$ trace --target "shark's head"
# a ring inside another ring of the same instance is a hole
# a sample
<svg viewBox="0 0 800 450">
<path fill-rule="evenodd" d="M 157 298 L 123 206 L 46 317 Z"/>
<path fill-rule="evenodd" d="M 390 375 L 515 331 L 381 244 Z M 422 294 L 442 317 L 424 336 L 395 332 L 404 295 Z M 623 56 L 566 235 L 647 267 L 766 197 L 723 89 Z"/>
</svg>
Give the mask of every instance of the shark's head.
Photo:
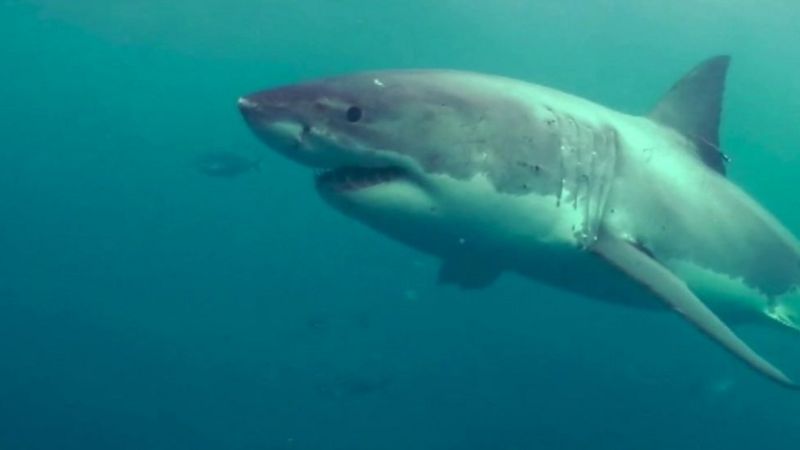
<svg viewBox="0 0 800 450">
<path fill-rule="evenodd" d="M 516 98 L 511 81 L 478 75 L 444 71 L 384 71 L 332 78 L 258 92 L 239 99 L 239 108 L 249 126 L 264 143 L 286 156 L 315 170 L 317 189 L 326 200 L 344 212 L 399 238 L 392 228 L 396 223 L 417 224 L 420 228 L 408 233 L 433 232 L 437 223 L 458 214 L 474 217 L 485 204 L 476 201 L 475 195 L 502 193 L 509 195 L 534 191 L 546 194 L 555 193 L 559 162 L 552 152 L 531 152 L 531 148 L 553 149 L 552 136 L 543 129 L 545 121 L 536 119 L 530 107 Z M 451 220 L 447 230 L 454 230 Z"/>
<path fill-rule="evenodd" d="M 433 100 L 420 94 L 414 75 L 386 77 L 365 74 L 324 80 L 263 91 L 239 99 L 239 107 L 249 126 L 264 143 L 297 162 L 317 169 L 317 185 L 323 194 L 343 200 L 357 202 L 368 191 L 377 191 L 390 185 L 405 183 L 421 190 L 422 163 L 414 151 L 422 139 L 430 146 L 446 146 L 440 131 L 444 123 L 463 122 L 463 114 L 453 110 L 442 113 L 454 99 Z M 430 136 L 431 130 L 436 130 L 437 136 Z M 436 153 L 442 154 L 444 149 L 439 148 Z"/>
</svg>

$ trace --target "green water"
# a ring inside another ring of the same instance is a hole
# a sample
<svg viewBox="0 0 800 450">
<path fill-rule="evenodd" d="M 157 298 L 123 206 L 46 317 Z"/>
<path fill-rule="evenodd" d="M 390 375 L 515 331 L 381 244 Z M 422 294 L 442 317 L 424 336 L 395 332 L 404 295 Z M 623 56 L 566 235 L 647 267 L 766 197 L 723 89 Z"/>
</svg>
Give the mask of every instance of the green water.
<svg viewBox="0 0 800 450">
<path fill-rule="evenodd" d="M 709 55 L 732 54 L 721 140 L 731 159 L 729 176 L 800 234 L 796 181 L 800 168 L 800 5 L 790 1 L 571 1 L 139 0 L 0 0 L 0 449 L 430 449 L 434 450 L 607 449 L 785 449 L 800 443 L 800 397 L 764 381 L 671 315 L 627 310 L 571 296 L 510 276 L 484 292 L 464 292 L 435 285 L 436 261 L 390 241 L 335 213 L 314 194 L 307 171 L 267 150 L 247 131 L 235 107 L 238 96 L 258 89 L 328 75 L 375 68 L 443 67 L 501 74 L 552 86 L 627 112 L 645 113 L 682 73 Z M 739 333 L 788 372 L 800 377 L 800 337 L 775 330 L 740 326 Z M 191 160 L 210 151 L 236 151 L 263 158 L 261 170 L 232 179 L 209 178 L 192 169 Z"/>
</svg>

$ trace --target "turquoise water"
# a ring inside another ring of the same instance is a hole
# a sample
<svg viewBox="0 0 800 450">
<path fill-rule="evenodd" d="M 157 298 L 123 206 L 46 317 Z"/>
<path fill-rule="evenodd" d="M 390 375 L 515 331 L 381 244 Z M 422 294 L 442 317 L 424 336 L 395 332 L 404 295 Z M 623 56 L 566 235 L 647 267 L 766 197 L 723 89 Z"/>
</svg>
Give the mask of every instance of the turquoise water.
<svg viewBox="0 0 800 450">
<path fill-rule="evenodd" d="M 315 194 L 307 171 L 267 150 L 247 131 L 236 109 L 237 96 L 273 85 L 368 68 L 445 67 L 496 73 L 550 85 L 628 112 L 645 112 L 684 71 L 708 56 L 727 52 L 733 55 L 721 142 L 731 156 L 730 177 L 754 195 L 796 233 L 800 233 L 796 183 L 800 167 L 800 26 L 800 6 L 781 0 L 758 2 L 707 0 L 670 2 L 473 0 L 408 1 L 290 0 L 0 0 L 0 449 L 444 449 L 792 449 L 800 440 L 800 397 L 761 379 L 672 315 L 629 310 L 564 294 L 509 275 L 484 292 L 464 292 L 435 285 L 436 261 L 377 235 L 328 208 Z M 791 374 L 800 377 L 800 336 L 746 325 L 738 333 Z M 209 178 L 192 169 L 191 160 L 210 151 L 236 151 L 263 158 L 261 170 L 232 179 Z"/>
</svg>

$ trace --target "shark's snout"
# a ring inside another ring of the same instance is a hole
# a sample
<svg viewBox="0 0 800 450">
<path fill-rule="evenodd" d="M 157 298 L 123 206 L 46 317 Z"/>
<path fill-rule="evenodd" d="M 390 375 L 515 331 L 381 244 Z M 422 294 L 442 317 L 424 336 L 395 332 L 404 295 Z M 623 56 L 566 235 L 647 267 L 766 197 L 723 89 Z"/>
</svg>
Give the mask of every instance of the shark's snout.
<svg viewBox="0 0 800 450">
<path fill-rule="evenodd" d="M 240 97 L 237 102 L 239 110 L 245 120 L 251 127 L 259 124 L 266 125 L 272 122 L 278 121 L 285 117 L 288 117 L 288 110 L 277 102 L 271 100 L 269 97 L 262 94 L 255 94 L 246 96 Z"/>
<path fill-rule="evenodd" d="M 249 110 L 254 109 L 258 107 L 258 104 L 252 100 L 247 97 L 240 97 L 238 100 L 238 105 L 239 107 L 243 112 Z"/>
<path fill-rule="evenodd" d="M 245 119 L 250 120 L 254 119 L 275 121 L 288 119 L 297 120 L 308 120 L 308 106 L 317 98 L 324 95 L 313 83 L 280 87 L 259 91 L 238 98 L 238 106 Z"/>
<path fill-rule="evenodd" d="M 258 138 L 268 146 L 293 159 L 306 163 L 305 159 L 309 156 L 303 147 L 309 128 L 305 121 L 288 105 L 277 101 L 267 92 L 240 97 L 237 102 L 240 113 L 248 126 Z"/>
<path fill-rule="evenodd" d="M 240 113 L 247 124 L 256 132 L 260 125 L 264 125 L 268 123 L 271 118 L 262 104 L 249 96 L 243 96 L 238 99 L 237 104 Z"/>
<path fill-rule="evenodd" d="M 237 102 L 238 108 L 245 122 L 256 135 L 260 137 L 269 129 L 270 125 L 278 119 L 278 115 L 274 109 L 271 109 L 249 97 L 245 96 L 239 98 Z"/>
</svg>

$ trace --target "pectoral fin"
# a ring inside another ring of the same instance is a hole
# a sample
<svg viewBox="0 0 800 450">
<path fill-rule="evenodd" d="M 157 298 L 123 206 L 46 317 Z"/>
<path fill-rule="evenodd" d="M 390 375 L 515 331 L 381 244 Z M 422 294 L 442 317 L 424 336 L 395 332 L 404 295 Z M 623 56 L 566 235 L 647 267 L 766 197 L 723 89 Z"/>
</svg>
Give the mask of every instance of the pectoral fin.
<svg viewBox="0 0 800 450">
<path fill-rule="evenodd" d="M 757 371 L 786 387 L 796 389 L 800 387 L 778 369 L 759 355 L 746 344 L 691 292 L 685 283 L 654 259 L 626 241 L 604 234 L 593 246 L 592 250 L 613 265 L 646 287 L 671 308 L 675 310 L 706 334 Z"/>
</svg>

